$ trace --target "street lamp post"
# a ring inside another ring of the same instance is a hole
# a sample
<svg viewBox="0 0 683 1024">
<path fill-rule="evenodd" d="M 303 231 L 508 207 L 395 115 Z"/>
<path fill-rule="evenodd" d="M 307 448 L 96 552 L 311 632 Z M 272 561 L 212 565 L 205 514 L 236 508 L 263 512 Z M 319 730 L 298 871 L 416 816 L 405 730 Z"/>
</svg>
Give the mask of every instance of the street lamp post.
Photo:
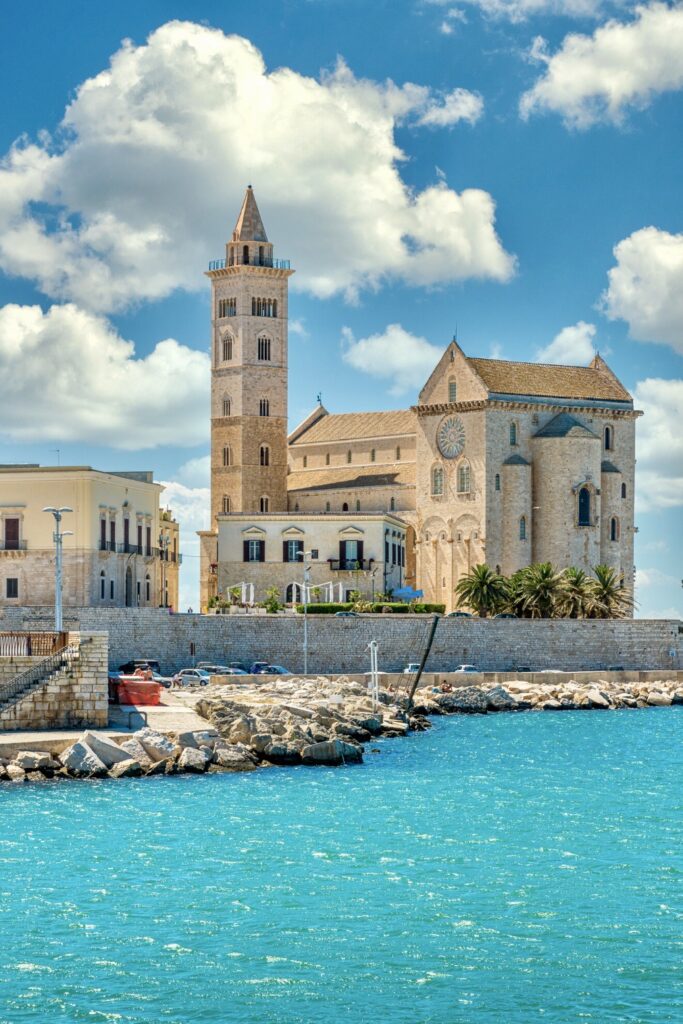
<svg viewBox="0 0 683 1024">
<path fill-rule="evenodd" d="M 73 531 L 61 531 L 60 526 L 63 514 L 74 510 L 69 507 L 44 507 L 43 512 L 52 514 L 55 520 L 55 530 L 53 534 L 56 555 L 55 562 L 55 632 L 62 632 L 63 626 L 62 599 L 62 554 L 63 536 L 73 536 Z"/>
<path fill-rule="evenodd" d="M 160 606 L 167 607 L 165 588 L 166 576 L 165 562 L 167 557 L 168 549 L 171 541 L 170 536 L 161 532 L 159 536 L 159 545 L 161 565 L 161 585 Z"/>
<path fill-rule="evenodd" d="M 298 557 L 302 559 L 304 568 L 303 581 L 304 630 L 303 633 L 303 647 L 304 675 L 307 675 L 308 645 L 307 612 L 308 596 L 310 581 L 310 561 L 311 551 L 303 551 L 298 553 Z"/>
</svg>

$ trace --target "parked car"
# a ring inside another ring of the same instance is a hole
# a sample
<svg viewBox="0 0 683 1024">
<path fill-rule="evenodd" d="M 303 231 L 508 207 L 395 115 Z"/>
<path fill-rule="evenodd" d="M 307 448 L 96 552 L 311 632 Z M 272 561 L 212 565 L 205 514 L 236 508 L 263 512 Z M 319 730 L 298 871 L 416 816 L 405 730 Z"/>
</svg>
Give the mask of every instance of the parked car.
<svg viewBox="0 0 683 1024">
<path fill-rule="evenodd" d="M 251 664 L 249 672 L 251 674 L 265 674 L 267 671 L 269 666 L 267 662 L 260 661 L 256 661 Z"/>
<path fill-rule="evenodd" d="M 231 674 L 249 674 L 250 666 L 251 664 L 237 661 L 230 661 L 226 664 Z"/>
<path fill-rule="evenodd" d="M 473 617 L 471 613 L 466 612 L 462 611 L 453 611 L 448 613 L 446 617 Z"/>
<path fill-rule="evenodd" d="M 406 665 L 404 670 L 404 674 L 416 674 L 419 670 L 419 663 L 410 663 Z"/>
<path fill-rule="evenodd" d="M 211 675 L 202 669 L 194 668 L 186 668 L 179 671 L 173 678 L 173 686 L 209 685 Z"/>
<path fill-rule="evenodd" d="M 498 613 L 493 616 L 493 618 L 498 619 L 515 619 L 518 617 L 512 613 Z"/>
<path fill-rule="evenodd" d="M 515 672 L 522 673 L 528 673 L 532 671 L 532 669 L 528 666 L 519 666 L 514 669 Z"/>
<path fill-rule="evenodd" d="M 343 610 L 345 611 L 339 611 L 335 613 L 335 617 L 358 617 L 358 613 L 353 611 L 347 610 L 349 611 Z"/>
<path fill-rule="evenodd" d="M 196 667 L 212 675 L 225 675 L 234 674 L 231 670 L 229 666 L 205 662 L 201 662 Z"/>
<path fill-rule="evenodd" d="M 267 674 L 282 675 L 291 675 L 292 673 L 287 669 L 280 665 L 269 665 L 267 668 Z"/>
<path fill-rule="evenodd" d="M 458 673 L 477 673 L 480 671 L 476 666 L 468 664 L 462 664 L 453 670 L 453 672 Z"/>
<path fill-rule="evenodd" d="M 120 666 L 119 671 L 126 675 L 131 674 L 138 669 L 144 669 L 148 668 L 159 675 L 161 675 L 160 663 L 155 659 L 141 658 L 143 659 L 133 659 Z"/>
</svg>

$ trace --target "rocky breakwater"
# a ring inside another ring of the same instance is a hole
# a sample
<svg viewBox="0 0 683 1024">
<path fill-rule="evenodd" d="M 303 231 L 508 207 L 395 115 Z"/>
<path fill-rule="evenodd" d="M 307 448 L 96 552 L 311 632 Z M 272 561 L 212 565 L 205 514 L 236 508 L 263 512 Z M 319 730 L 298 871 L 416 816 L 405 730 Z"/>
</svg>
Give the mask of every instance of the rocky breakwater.
<svg viewBox="0 0 683 1024">
<path fill-rule="evenodd" d="M 474 686 L 455 688 L 449 690 L 421 689 L 416 696 L 414 711 L 424 715 L 455 714 L 481 714 L 507 711 L 576 710 L 610 710 L 683 705 L 683 683 L 673 679 L 644 682 L 629 682 L 598 680 L 588 683 L 569 680 L 557 683 L 533 683 L 523 680 L 506 681 L 493 687 Z"/>
<path fill-rule="evenodd" d="M 369 696 L 367 687 L 353 680 L 341 678 L 333 682 L 323 677 L 312 679 L 293 679 L 256 687 L 232 686 L 214 686 L 201 695 L 195 709 L 213 725 L 222 738 L 230 744 L 241 744 L 261 761 L 273 764 L 337 765 L 362 762 L 365 744 L 379 736 L 395 737 L 405 735 L 409 730 L 429 728 L 429 723 L 418 713 L 408 715 L 395 696 L 381 689 L 376 706 Z"/>
</svg>

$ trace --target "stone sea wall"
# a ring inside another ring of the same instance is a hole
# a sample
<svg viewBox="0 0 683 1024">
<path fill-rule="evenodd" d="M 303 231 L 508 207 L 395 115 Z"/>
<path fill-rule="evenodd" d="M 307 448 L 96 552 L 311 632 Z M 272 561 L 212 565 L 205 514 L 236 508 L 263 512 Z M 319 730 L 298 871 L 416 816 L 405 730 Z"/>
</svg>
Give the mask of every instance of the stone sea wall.
<svg viewBox="0 0 683 1024">
<path fill-rule="evenodd" d="M 485 671 L 560 669 L 570 671 L 606 669 L 619 666 L 625 669 L 683 669 L 683 622 L 676 620 L 543 620 L 443 618 L 439 623 L 427 670 L 444 673 L 462 663 L 470 663 Z M 65 609 L 66 628 L 109 632 L 109 663 L 112 668 L 133 657 L 157 658 L 167 674 L 200 660 L 217 662 L 262 660 L 283 665 L 297 674 L 303 671 L 303 616 L 170 614 L 162 609 L 84 609 Z M 308 671 L 315 673 L 353 673 L 369 671 L 368 642 L 378 640 L 380 669 L 395 672 L 420 659 L 432 617 L 423 615 L 378 615 L 343 618 L 308 616 Z M 5 609 L 0 629 L 51 629 L 52 612 L 50 608 Z"/>
</svg>

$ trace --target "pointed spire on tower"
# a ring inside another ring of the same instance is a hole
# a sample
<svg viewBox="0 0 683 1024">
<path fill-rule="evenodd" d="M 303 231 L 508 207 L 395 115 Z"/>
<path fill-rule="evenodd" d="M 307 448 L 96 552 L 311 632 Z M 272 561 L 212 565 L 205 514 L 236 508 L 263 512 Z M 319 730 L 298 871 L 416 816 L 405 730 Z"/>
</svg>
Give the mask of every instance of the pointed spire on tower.
<svg viewBox="0 0 683 1024">
<path fill-rule="evenodd" d="M 268 241 L 266 233 L 251 185 L 249 185 L 246 190 L 243 202 L 232 236 L 232 242 L 248 241 L 267 243 Z"/>
</svg>

